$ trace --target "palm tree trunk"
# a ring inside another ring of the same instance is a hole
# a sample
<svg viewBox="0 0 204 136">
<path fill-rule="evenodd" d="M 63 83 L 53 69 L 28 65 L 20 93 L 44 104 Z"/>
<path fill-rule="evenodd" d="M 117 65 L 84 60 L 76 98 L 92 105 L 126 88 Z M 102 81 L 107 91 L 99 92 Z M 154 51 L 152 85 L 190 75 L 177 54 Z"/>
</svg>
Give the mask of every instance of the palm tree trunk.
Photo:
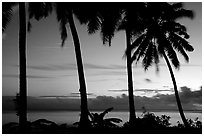
<svg viewBox="0 0 204 136">
<path fill-rule="evenodd" d="M 25 2 L 19 2 L 19 55 L 20 79 L 20 86 L 19 90 L 20 98 L 20 109 L 19 122 L 20 128 L 22 131 L 20 132 L 26 132 L 27 128 L 26 129 L 27 117 L 27 89 L 26 72 L 26 15 Z"/>
<path fill-rule="evenodd" d="M 189 125 L 185 117 L 181 103 L 178 92 L 175 78 L 173 72 L 173 71 L 171 67 L 170 63 L 164 51 L 163 54 L 163 55 L 168 67 L 168 69 L 169 69 L 172 80 L 174 87 L 175 95 L 178 108 L 179 112 L 183 122 L 186 127 L 189 127 Z"/>
<path fill-rule="evenodd" d="M 84 74 L 83 65 L 81 54 L 80 43 L 76 28 L 74 22 L 72 12 L 70 12 L 70 14 L 68 16 L 69 23 L 73 39 L 74 43 L 76 59 L 77 62 L 78 72 L 79 79 L 80 89 L 79 89 L 81 97 L 81 112 L 80 123 L 80 127 L 89 127 L 88 109 L 87 95 L 86 90 L 86 85 L 85 78 Z"/>
<path fill-rule="evenodd" d="M 133 125 L 134 124 L 136 119 L 135 110 L 134 101 L 133 88 L 133 84 L 132 69 L 131 55 L 130 44 L 131 44 L 130 42 L 131 38 L 130 40 L 130 34 L 128 30 L 126 30 L 126 34 L 127 50 L 127 65 L 128 81 L 128 85 L 129 101 L 129 115 L 130 113 L 129 119 L 129 123 Z"/>
</svg>

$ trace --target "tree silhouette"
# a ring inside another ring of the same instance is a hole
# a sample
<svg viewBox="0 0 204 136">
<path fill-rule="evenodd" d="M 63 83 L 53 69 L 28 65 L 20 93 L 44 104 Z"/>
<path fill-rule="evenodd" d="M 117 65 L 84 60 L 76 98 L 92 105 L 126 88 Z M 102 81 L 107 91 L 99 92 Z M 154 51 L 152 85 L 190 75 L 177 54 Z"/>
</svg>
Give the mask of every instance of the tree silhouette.
<svg viewBox="0 0 204 136">
<path fill-rule="evenodd" d="M 129 108 L 130 112 L 129 123 L 133 125 L 135 123 L 136 119 L 134 102 L 133 87 L 132 67 L 131 54 L 131 48 L 132 39 L 139 33 L 144 30 L 142 16 L 143 18 L 142 13 L 144 9 L 144 3 L 136 3 L 134 7 L 135 8 L 125 7 L 124 10 L 125 15 L 120 25 L 118 30 L 124 30 L 126 35 L 126 50 L 127 64 L 128 82 L 129 103 Z"/>
<path fill-rule="evenodd" d="M 67 30 L 66 25 L 69 24 L 69 26 L 72 36 L 74 44 L 76 58 L 77 64 L 78 75 L 80 88 L 79 89 L 80 94 L 81 98 L 81 109 L 80 124 L 79 126 L 83 128 L 89 127 L 90 126 L 90 122 L 88 116 L 89 111 L 88 110 L 87 94 L 86 89 L 86 83 L 84 73 L 82 57 L 80 46 L 79 36 L 78 35 L 74 21 L 74 19 L 73 15 L 75 14 L 76 6 L 78 4 L 70 3 L 54 3 L 54 7 L 56 12 L 58 23 L 59 21 L 60 27 L 60 31 L 62 42 L 62 48 L 64 45 L 65 41 L 67 37 Z M 75 16 L 78 18 L 79 20 L 79 16 Z"/>
<path fill-rule="evenodd" d="M 126 52 L 127 62 L 128 84 L 129 102 L 129 114 L 130 112 L 129 120 L 130 124 L 134 124 L 136 119 L 134 102 L 133 87 L 132 67 L 131 54 L 130 46 L 132 41 L 136 35 L 144 30 L 143 24 L 142 21 L 142 14 L 145 4 L 143 3 L 132 3 L 131 6 L 127 5 L 124 2 L 123 4 L 117 7 L 108 7 L 104 8 L 100 11 L 101 23 L 100 25 L 102 38 L 104 44 L 109 43 L 109 47 L 111 44 L 111 40 L 114 36 L 114 32 L 124 30 L 126 35 L 126 44 L 127 48 Z"/>
<path fill-rule="evenodd" d="M 19 6 L 19 77 L 19 102 L 19 123 L 20 129 L 22 133 L 26 133 L 27 131 L 27 88 L 26 69 L 26 43 L 27 33 L 27 29 L 26 8 L 26 4 L 25 2 L 13 3 L 7 2 L 3 2 L 2 5 L 2 20 L 3 18 L 2 25 L 2 32 L 4 33 L 7 27 L 7 26 L 11 19 L 13 12 L 13 7 L 17 5 Z M 49 16 L 47 15 L 49 14 L 44 14 L 43 10 L 44 11 L 50 11 L 46 9 L 45 3 L 38 3 L 32 4 L 34 3 L 30 3 L 28 4 L 29 12 L 28 10 L 29 18 L 29 19 L 34 18 L 38 20 L 43 17 Z M 36 9 L 37 8 L 39 10 L 32 11 L 34 10 L 30 10 L 33 6 L 34 4 Z"/>
<path fill-rule="evenodd" d="M 179 61 L 176 54 L 175 50 L 179 52 L 184 58 L 188 63 L 189 59 L 185 51 L 194 51 L 193 47 L 189 44 L 187 40 L 189 37 L 185 26 L 175 21 L 178 19 L 184 17 L 193 18 L 193 11 L 184 9 L 182 3 L 176 3 L 172 4 L 166 3 L 147 3 L 146 14 L 146 28 L 144 32 L 140 35 L 137 38 L 133 43 L 131 47 L 134 52 L 132 56 L 132 61 L 136 61 L 136 64 L 143 57 L 142 64 L 145 70 L 154 63 L 156 64 L 157 71 L 159 70 L 158 65 L 159 61 L 159 57 L 163 57 L 167 64 L 168 69 L 169 69 L 172 80 L 174 87 L 175 94 L 176 100 L 181 118 L 187 128 L 188 124 L 185 117 L 180 100 L 177 87 L 175 78 L 169 60 L 170 59 L 173 65 L 177 69 L 179 69 L 180 65 Z"/>
</svg>

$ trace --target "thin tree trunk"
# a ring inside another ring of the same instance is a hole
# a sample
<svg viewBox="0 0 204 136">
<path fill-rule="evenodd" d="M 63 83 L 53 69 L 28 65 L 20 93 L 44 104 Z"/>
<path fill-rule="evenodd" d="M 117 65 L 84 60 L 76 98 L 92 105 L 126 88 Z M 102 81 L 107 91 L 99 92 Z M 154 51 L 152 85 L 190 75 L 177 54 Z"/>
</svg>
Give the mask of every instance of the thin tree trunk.
<svg viewBox="0 0 204 136">
<path fill-rule="evenodd" d="M 89 122 L 90 124 L 88 116 L 88 104 L 87 100 L 86 85 L 84 73 L 83 66 L 82 58 L 81 54 L 80 43 L 76 28 L 74 22 L 72 13 L 70 12 L 69 16 L 68 17 L 70 27 L 74 43 L 76 59 L 77 62 L 78 72 L 79 79 L 80 89 L 79 89 L 81 97 L 81 110 L 80 123 L 80 127 L 89 127 Z"/>
<path fill-rule="evenodd" d="M 133 84 L 132 69 L 131 55 L 130 44 L 131 44 L 130 41 L 130 32 L 129 34 L 128 30 L 126 30 L 126 34 L 127 50 L 127 65 L 128 81 L 128 85 L 129 101 L 129 123 L 133 125 L 134 124 L 136 119 L 135 110 L 134 101 L 133 88 Z"/>
<path fill-rule="evenodd" d="M 26 132 L 27 128 L 26 129 L 27 117 L 27 89 L 26 72 L 26 13 L 25 2 L 19 2 L 19 62 L 20 82 L 19 80 L 20 84 L 19 92 L 20 96 L 20 108 L 19 123 L 21 131 L 22 132 Z"/>
<path fill-rule="evenodd" d="M 164 51 L 163 55 L 168 67 L 168 69 L 169 69 L 173 84 L 175 93 L 176 100 L 179 112 L 183 122 L 185 126 L 185 127 L 189 127 L 189 126 L 185 117 L 181 103 L 179 96 L 179 93 L 178 93 L 176 81 L 174 76 L 173 71 L 171 67 L 170 63 Z"/>
</svg>

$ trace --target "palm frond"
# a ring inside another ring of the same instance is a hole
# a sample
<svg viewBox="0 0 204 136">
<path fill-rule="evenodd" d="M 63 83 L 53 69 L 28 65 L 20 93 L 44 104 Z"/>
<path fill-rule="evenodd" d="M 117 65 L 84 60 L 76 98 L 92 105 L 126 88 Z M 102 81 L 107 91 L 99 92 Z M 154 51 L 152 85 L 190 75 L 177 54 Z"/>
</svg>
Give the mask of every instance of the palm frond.
<svg viewBox="0 0 204 136">
<path fill-rule="evenodd" d="M 142 57 L 145 55 L 149 42 L 150 38 L 149 40 L 149 36 L 146 36 L 146 37 L 140 45 L 133 54 L 132 57 L 133 62 L 135 59 L 136 63 L 137 65 L 137 63 L 140 59 Z"/>
<path fill-rule="evenodd" d="M 59 28 L 61 36 L 62 42 L 61 46 L 63 47 L 66 39 L 67 39 L 67 32 L 66 25 L 68 22 L 68 17 L 67 19 L 68 12 L 68 8 L 67 10 L 66 4 L 62 3 L 56 3 L 55 6 L 56 13 L 58 22 L 60 23 L 60 28 Z"/>
<path fill-rule="evenodd" d="M 2 33 L 4 33 L 8 25 L 11 20 L 13 12 L 13 7 L 17 5 L 17 3 L 11 2 L 2 2 Z"/>
<path fill-rule="evenodd" d="M 172 63 L 176 69 L 179 69 L 180 65 L 178 58 L 175 51 L 174 50 L 170 43 L 166 40 L 165 43 L 165 48 L 164 46 L 166 53 L 167 51 L 167 55 L 170 59 Z"/>
<path fill-rule="evenodd" d="M 104 121 L 111 122 L 118 123 L 122 122 L 122 120 L 118 118 L 106 118 L 108 119 L 104 119 Z"/>
<path fill-rule="evenodd" d="M 130 47 L 131 53 L 131 55 L 135 48 L 139 47 L 137 46 L 141 46 L 140 45 L 144 39 L 146 35 L 147 34 L 140 34 L 142 35 L 138 36 L 139 37 L 135 39 L 132 43 Z M 136 58 L 136 53 L 135 55 L 133 54 L 131 58 L 131 61 L 134 61 Z M 124 57 L 126 57 L 127 53 L 127 49 L 126 48 L 125 53 L 123 56 Z"/>
<path fill-rule="evenodd" d="M 101 116 L 99 117 L 103 117 L 102 118 L 109 112 L 113 110 L 113 107 L 107 109 L 99 115 Z"/>
<path fill-rule="evenodd" d="M 100 17 L 97 17 L 93 18 L 95 17 L 91 18 L 88 22 L 87 26 L 87 30 L 89 34 L 92 34 L 99 30 L 101 26 L 101 22 L 99 18 Z"/>
<path fill-rule="evenodd" d="M 99 14 L 100 12 L 101 26 L 101 35 L 103 42 L 103 44 L 109 43 L 109 46 L 111 46 L 111 41 L 114 36 L 114 34 L 117 29 L 122 17 L 121 14 L 122 16 L 121 12 L 122 13 L 120 8 L 112 8 L 108 7 L 110 8 L 105 8 L 105 9 L 100 11 Z"/>
<path fill-rule="evenodd" d="M 187 51 L 192 52 L 194 50 L 193 46 L 190 45 L 188 41 L 187 41 L 183 38 L 176 34 L 172 34 L 173 38 L 171 38 L 173 42 L 174 41 L 175 42 Z"/>
<path fill-rule="evenodd" d="M 146 33 L 142 34 L 131 44 L 131 50 L 132 50 L 137 47 L 139 46 L 146 36 Z"/>
<path fill-rule="evenodd" d="M 29 17 L 28 26 L 27 30 L 28 28 L 28 32 L 30 32 L 32 27 L 31 21 L 29 21 L 33 18 L 34 18 L 38 21 L 43 18 L 47 17 L 50 13 L 51 15 L 52 9 L 52 3 L 48 2 L 29 2 L 28 11 Z"/>
<path fill-rule="evenodd" d="M 189 60 L 189 58 L 184 49 L 183 45 L 180 41 L 179 39 L 182 38 L 175 34 L 170 36 L 170 40 L 173 46 L 177 51 L 181 53 L 181 54 L 184 58 L 186 61 L 187 63 Z M 186 45 L 190 47 L 187 49 L 194 50 L 190 48 L 194 48 L 192 46 L 188 44 L 189 45 Z"/>
<path fill-rule="evenodd" d="M 174 14 L 172 14 L 171 18 L 174 20 L 181 18 L 187 18 L 185 17 L 192 19 L 194 18 L 194 12 L 192 10 L 180 9 L 181 10 L 177 10 Z"/>
<path fill-rule="evenodd" d="M 48 2 L 30 2 L 28 8 L 29 15 L 29 19 L 34 18 L 37 20 L 39 20 L 44 17 L 46 17 L 51 13 L 52 9 L 52 4 Z"/>
<path fill-rule="evenodd" d="M 185 26 L 179 23 L 173 21 L 169 21 L 165 23 L 164 23 L 162 27 L 163 30 L 166 31 L 170 32 L 171 33 L 176 33 L 181 36 L 184 36 L 185 39 L 188 39 L 190 37 L 188 33 L 187 34 L 187 30 Z"/>
<path fill-rule="evenodd" d="M 94 120 L 94 115 L 93 117 L 92 113 L 88 112 L 88 114 L 92 121 Z"/>
<path fill-rule="evenodd" d="M 172 4 L 172 8 L 175 10 L 177 10 L 183 7 L 183 3 L 181 2 L 177 2 L 179 3 L 174 3 Z"/>
<path fill-rule="evenodd" d="M 159 64 L 158 66 L 159 60 L 159 55 L 158 54 L 160 53 L 158 53 L 156 45 L 153 44 L 152 47 L 153 45 L 152 49 L 153 47 L 153 53 L 154 61 L 156 68 L 156 72 L 159 72 Z"/>
<path fill-rule="evenodd" d="M 147 49 L 145 53 L 145 55 L 142 62 L 143 66 L 146 72 L 147 69 L 148 71 L 148 67 L 151 66 L 154 58 L 153 49 L 153 45 L 151 41 L 148 45 Z"/>
</svg>

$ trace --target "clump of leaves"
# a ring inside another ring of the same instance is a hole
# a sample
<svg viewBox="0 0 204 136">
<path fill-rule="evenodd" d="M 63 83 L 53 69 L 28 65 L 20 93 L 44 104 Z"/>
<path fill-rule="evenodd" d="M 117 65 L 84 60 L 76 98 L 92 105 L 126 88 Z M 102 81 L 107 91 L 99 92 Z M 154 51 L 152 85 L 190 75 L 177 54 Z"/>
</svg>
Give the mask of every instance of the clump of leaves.
<svg viewBox="0 0 204 136">
<path fill-rule="evenodd" d="M 155 114 L 153 113 L 152 113 L 149 112 L 145 113 L 142 119 L 141 120 L 141 121 L 143 125 L 143 126 L 147 127 L 145 126 L 156 128 L 168 127 L 172 124 L 168 121 L 170 120 L 170 116 L 164 115 L 159 116 L 155 116 Z"/>
<path fill-rule="evenodd" d="M 198 117 L 196 118 L 194 119 L 196 120 L 188 119 L 187 118 L 188 125 L 189 123 L 190 128 L 197 128 L 201 129 L 202 127 L 202 123 L 203 122 L 199 121 Z M 178 125 L 175 127 L 181 128 L 185 128 L 184 124 L 182 124 L 178 121 L 177 120 Z"/>
<path fill-rule="evenodd" d="M 146 112 L 142 115 L 144 116 L 141 118 L 138 117 L 135 122 L 134 127 L 141 128 L 165 128 L 170 126 L 171 124 L 169 120 L 170 120 L 170 116 L 164 115 L 159 116 L 155 116 L 155 114 L 154 113 Z M 124 128 L 128 128 L 133 127 L 128 123 L 130 122 L 126 122 L 123 126 Z"/>
<path fill-rule="evenodd" d="M 104 118 L 107 113 L 113 110 L 113 107 L 110 108 L 106 109 L 105 111 L 99 114 L 97 113 L 89 113 L 89 117 L 91 118 L 91 123 L 94 128 L 100 128 L 105 127 L 112 128 L 119 127 L 115 124 L 113 123 L 118 123 L 122 122 L 122 120 L 118 118 Z"/>
<path fill-rule="evenodd" d="M 58 130 L 62 128 L 62 127 L 58 125 L 54 122 L 50 121 L 46 119 L 40 119 L 33 121 L 34 122 L 27 121 L 27 133 L 35 134 L 46 133 L 48 134 L 53 133 L 57 133 L 60 131 Z M 14 122 L 10 122 L 10 123 L 3 125 L 2 130 L 3 133 L 6 134 L 16 134 L 23 133 L 20 130 L 19 123 Z"/>
</svg>

